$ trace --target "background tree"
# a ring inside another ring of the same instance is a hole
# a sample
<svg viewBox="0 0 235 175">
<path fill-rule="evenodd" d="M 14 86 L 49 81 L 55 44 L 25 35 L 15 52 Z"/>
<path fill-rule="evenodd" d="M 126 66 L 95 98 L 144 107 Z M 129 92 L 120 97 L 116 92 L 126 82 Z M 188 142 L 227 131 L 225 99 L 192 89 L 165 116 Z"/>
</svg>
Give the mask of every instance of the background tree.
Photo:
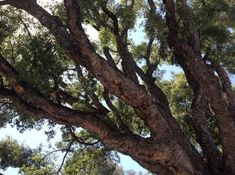
<svg viewBox="0 0 235 175">
<path fill-rule="evenodd" d="M 42 150 L 42 145 L 35 149 L 32 149 L 24 145 L 20 145 L 17 141 L 13 139 L 9 137 L 4 139 L 0 143 L 0 168 L 4 170 L 9 167 L 19 168 L 19 173 L 26 175 L 47 175 L 51 174 L 72 175 L 85 174 L 89 175 L 92 174 L 97 175 L 104 174 L 121 175 L 125 173 L 119 165 L 119 157 L 116 152 L 106 149 L 97 142 L 90 141 L 86 140 L 86 143 L 77 138 L 72 140 L 64 137 L 63 141 L 57 143 L 57 147 L 53 150 L 49 151 Z M 84 139 L 89 137 L 89 134 L 82 131 L 76 135 L 81 136 Z M 55 153 L 62 153 L 62 157 Z M 91 141 L 93 139 L 90 137 Z"/>
<path fill-rule="evenodd" d="M 169 0 L 158 1 L 122 0 L 118 1 L 106 0 L 65 0 L 61 3 L 54 4 L 49 8 L 41 7 L 36 0 L 1 0 L 0 58 L 0 69 L 1 77 L 0 81 L 1 113 L 1 127 L 8 122 L 16 125 L 23 130 L 28 128 L 42 125 L 47 118 L 52 129 L 58 123 L 69 128 L 84 128 L 106 148 L 119 151 L 130 156 L 144 167 L 154 173 L 186 175 L 206 174 L 211 175 L 235 173 L 235 99 L 228 73 L 234 73 L 234 1 L 230 0 L 181 0 L 177 1 Z M 176 82 L 163 82 L 159 77 L 158 66 L 163 63 L 176 64 L 183 69 L 184 75 L 179 75 L 175 77 Z M 137 21 L 141 21 L 146 37 L 143 43 L 136 45 L 130 38 L 130 32 L 136 28 Z M 96 29 L 99 34 L 99 41 L 91 42 L 84 30 L 83 25 L 89 25 Z M 76 134 L 69 132 L 73 138 L 77 138 Z M 53 135 L 53 129 L 48 133 Z"/>
<path fill-rule="evenodd" d="M 12 140 L 14 139 L 8 137 L 0 142 L 0 166 L 3 170 L 9 167 L 21 168 L 20 169 L 20 173 L 27 175 L 33 175 L 38 174 L 45 175 L 50 173 L 53 169 L 52 163 L 49 164 L 49 160 L 43 159 L 43 157 L 41 153 L 41 148 L 40 148 L 33 150 L 23 145 L 18 144 L 16 140 Z"/>
</svg>

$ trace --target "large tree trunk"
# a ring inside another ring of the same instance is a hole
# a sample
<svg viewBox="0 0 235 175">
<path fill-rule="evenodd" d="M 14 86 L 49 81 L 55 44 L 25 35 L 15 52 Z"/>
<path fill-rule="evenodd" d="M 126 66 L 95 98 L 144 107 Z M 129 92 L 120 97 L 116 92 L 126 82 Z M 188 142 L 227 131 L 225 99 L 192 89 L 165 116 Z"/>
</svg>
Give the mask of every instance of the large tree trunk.
<svg viewBox="0 0 235 175">
<path fill-rule="evenodd" d="M 111 126 L 100 117 L 103 113 L 99 111 L 92 112 L 76 111 L 53 102 L 47 99 L 39 92 L 28 84 L 21 81 L 18 73 L 6 60 L 3 56 L 0 56 L 0 72 L 6 77 L 12 86 L 12 90 L 1 88 L 0 96 L 10 98 L 16 107 L 20 110 L 39 117 L 45 117 L 58 123 L 75 126 L 81 126 L 96 134 L 107 146 L 130 156 L 148 170 L 161 175 L 223 175 L 231 175 L 235 174 L 235 141 L 234 98 L 225 73 L 220 68 L 218 71 L 219 77 L 210 71 L 204 63 L 200 55 L 200 50 L 194 50 L 199 47 L 197 45 L 191 46 L 181 43 L 177 37 L 178 33 L 173 0 L 165 0 L 164 2 L 166 9 L 166 18 L 170 34 L 168 42 L 185 73 L 187 79 L 194 92 L 194 98 L 192 106 L 192 115 L 197 136 L 203 152 L 206 156 L 202 157 L 200 153 L 194 149 L 188 140 L 183 134 L 171 113 L 168 102 L 164 94 L 159 87 L 155 84 L 153 79 L 138 69 L 126 46 L 120 39 L 118 28 L 116 28 L 115 33 L 117 35 L 118 47 L 122 59 L 123 73 L 112 64 L 96 53 L 84 31 L 81 22 L 81 17 L 78 4 L 76 0 L 65 0 L 64 4 L 67 12 L 69 29 L 65 28 L 59 18 L 51 15 L 37 4 L 35 0 L 5 0 L 1 4 L 9 4 L 26 11 L 40 21 L 42 25 L 48 28 L 63 48 L 68 56 L 73 60 L 77 66 L 81 65 L 91 72 L 102 84 L 107 90 L 131 106 L 149 129 L 151 133 L 150 138 L 143 138 L 127 130 L 121 130 L 115 126 Z M 209 105 L 218 123 L 221 142 L 222 140 L 223 153 L 220 152 L 213 142 L 204 116 L 206 105 Z M 118 24 L 114 15 L 103 6 L 103 10 L 113 19 L 114 27 Z M 138 83 L 136 71 L 147 85 L 145 88 Z M 150 6 L 154 9 L 154 1 L 148 0 Z M 149 72 L 154 71 L 154 66 L 149 63 L 152 68 Z M 221 86 L 220 77 L 225 88 Z M 25 96 L 30 93 L 30 97 Z"/>
</svg>

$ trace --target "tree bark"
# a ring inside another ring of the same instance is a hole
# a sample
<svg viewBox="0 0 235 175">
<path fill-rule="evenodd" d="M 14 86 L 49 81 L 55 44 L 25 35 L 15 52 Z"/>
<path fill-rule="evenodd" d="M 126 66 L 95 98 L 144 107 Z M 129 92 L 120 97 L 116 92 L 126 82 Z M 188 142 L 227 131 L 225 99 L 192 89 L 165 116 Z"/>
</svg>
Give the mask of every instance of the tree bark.
<svg viewBox="0 0 235 175">
<path fill-rule="evenodd" d="M 205 94 L 208 99 L 208 102 L 212 109 L 215 114 L 215 117 L 218 123 L 220 138 L 222 142 L 223 150 L 224 172 L 230 174 L 235 174 L 235 152 L 232 150 L 235 150 L 235 125 L 234 114 L 233 110 L 230 110 L 222 88 L 218 78 L 210 71 L 202 60 L 201 55 L 193 51 L 193 46 L 191 46 L 181 42 L 178 37 L 179 32 L 178 31 L 179 27 L 176 18 L 175 5 L 173 0 L 164 0 L 166 11 L 166 18 L 170 34 L 168 40 L 169 45 L 179 57 L 175 57 L 184 70 L 188 81 L 194 81 L 194 84 L 198 84 L 202 87 Z M 188 72 L 191 74 L 187 76 Z"/>
<path fill-rule="evenodd" d="M 143 138 L 131 132 L 127 129 L 123 130 L 104 121 L 103 117 L 104 113 L 98 110 L 93 112 L 85 111 L 78 111 L 55 103 L 47 98 L 36 89 L 28 84 L 20 80 L 18 72 L 9 64 L 3 56 L 0 57 L 0 71 L 2 75 L 6 77 L 11 85 L 11 89 L 0 89 L 0 96 L 3 98 L 9 98 L 19 110 L 36 116 L 40 118 L 47 118 L 61 124 L 83 127 L 96 134 L 108 147 L 129 155 L 144 167 L 153 172 L 165 175 L 169 175 L 173 174 L 180 175 L 215 175 L 220 174 L 220 168 L 215 167 L 220 165 L 222 161 L 220 153 L 213 144 L 206 123 L 204 116 L 205 103 L 209 104 L 214 112 L 218 123 L 223 149 L 224 174 L 235 174 L 235 134 L 234 109 L 229 108 L 225 98 L 223 89 L 217 77 L 209 71 L 198 54 L 198 48 L 196 51 L 186 44 L 179 42 L 178 35 L 178 27 L 175 15 L 174 4 L 174 0 L 164 0 L 166 11 L 166 18 L 170 34 L 168 41 L 169 45 L 177 57 L 177 60 L 183 69 L 190 85 L 194 91 L 195 98 L 192 107 L 192 112 L 199 141 L 207 157 L 208 162 L 204 161 L 202 157 L 192 146 L 182 133 L 179 126 L 172 115 L 165 95 L 157 85 L 149 74 L 153 72 L 155 65 L 146 74 L 139 70 L 127 48 L 122 46 L 122 41 L 117 38 L 118 44 L 118 49 L 123 61 L 123 72 L 119 71 L 106 49 L 107 61 L 101 56 L 96 53 L 84 31 L 81 22 L 81 16 L 78 5 L 76 0 L 64 0 L 64 4 L 67 12 L 69 31 L 62 23 L 59 18 L 50 14 L 33 0 L 6 0 L 0 2 L 0 5 L 9 4 L 17 8 L 24 10 L 39 20 L 41 24 L 48 28 L 63 48 L 68 56 L 75 62 L 76 66 L 83 66 L 92 73 L 102 84 L 107 90 L 131 106 L 149 129 L 151 133 L 150 138 Z M 118 38 L 119 34 L 117 20 L 106 8 L 106 11 L 113 20 L 116 33 Z M 146 89 L 138 83 L 136 71 L 147 85 Z M 222 81 L 224 85 L 224 90 L 230 88 L 227 79 Z M 115 110 L 106 95 L 106 101 L 112 110 Z M 147 57 L 149 57 L 150 48 L 152 40 L 150 40 L 150 45 L 148 48 Z M 206 95 L 206 101 L 202 100 L 202 95 Z M 148 0 L 149 3 L 153 5 L 154 1 Z M 233 106 L 232 101 L 229 106 Z M 214 160 L 216 164 L 212 165 Z"/>
</svg>

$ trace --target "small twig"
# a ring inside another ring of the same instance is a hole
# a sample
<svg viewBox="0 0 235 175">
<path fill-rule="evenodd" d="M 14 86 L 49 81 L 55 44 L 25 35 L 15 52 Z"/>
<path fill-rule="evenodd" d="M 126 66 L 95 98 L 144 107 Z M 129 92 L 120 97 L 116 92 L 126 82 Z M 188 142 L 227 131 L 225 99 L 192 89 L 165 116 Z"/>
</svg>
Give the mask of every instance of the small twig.
<svg viewBox="0 0 235 175">
<path fill-rule="evenodd" d="M 76 135 L 70 126 L 68 129 L 70 134 L 72 138 L 72 140 L 73 140 L 80 144 L 87 146 L 92 146 L 99 143 L 100 141 L 99 140 L 95 142 L 91 143 L 86 142 L 77 136 Z"/>
<path fill-rule="evenodd" d="M 54 150 L 50 152 L 41 158 L 40 162 L 50 155 L 56 152 L 60 152 L 67 151 L 67 149 L 57 149 L 59 150 Z"/>
<path fill-rule="evenodd" d="M 65 153 L 60 166 L 56 173 L 56 174 L 60 174 L 59 173 L 61 170 L 64 164 L 66 158 L 68 154 L 69 153 L 73 143 L 76 141 L 74 140 L 72 140 L 69 144 L 67 148 L 66 153 Z"/>
</svg>

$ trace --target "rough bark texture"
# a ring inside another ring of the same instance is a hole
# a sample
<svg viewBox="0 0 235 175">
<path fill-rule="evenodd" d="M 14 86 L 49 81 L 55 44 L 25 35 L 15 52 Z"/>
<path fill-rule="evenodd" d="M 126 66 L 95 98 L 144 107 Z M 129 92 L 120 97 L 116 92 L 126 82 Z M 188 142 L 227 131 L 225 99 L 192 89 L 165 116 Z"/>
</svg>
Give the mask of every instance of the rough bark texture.
<svg viewBox="0 0 235 175">
<path fill-rule="evenodd" d="M 1 54 L 0 59 L 0 73 L 10 82 L 11 90 L 0 86 L 0 97 L 10 99 L 18 110 L 28 113 L 40 118 L 46 118 L 61 124 L 83 127 L 96 134 L 107 146 L 130 156 L 148 170 L 163 175 L 231 175 L 235 174 L 235 102 L 230 81 L 225 70 L 219 66 L 216 69 L 219 76 L 217 76 L 211 72 L 202 60 L 200 54 L 200 47 L 196 37 L 193 38 L 194 43 L 187 44 L 180 41 L 178 37 L 178 27 L 175 10 L 175 5 L 173 0 L 163 0 L 166 11 L 166 19 L 169 31 L 168 43 L 178 62 L 183 69 L 188 82 L 194 93 L 194 98 L 192 106 L 192 116 L 195 132 L 199 143 L 205 156 L 204 157 L 197 151 L 193 147 L 188 140 L 183 134 L 177 122 L 172 116 L 166 96 L 161 89 L 157 85 L 152 75 L 157 65 L 151 64 L 149 60 L 153 40 L 151 37 L 145 56 L 148 68 L 146 73 L 141 70 L 136 64 L 129 50 L 125 41 L 125 33 L 129 30 L 120 31 L 117 17 L 110 11 L 106 8 L 106 4 L 102 4 L 102 9 L 111 19 L 113 23 L 113 32 L 116 38 L 118 51 L 122 61 L 122 72 L 116 67 L 108 48 L 104 48 L 104 52 L 106 59 L 96 53 L 84 31 L 81 20 L 80 8 L 76 0 L 64 0 L 64 5 L 67 12 L 68 22 L 68 29 L 62 23 L 59 18 L 50 14 L 33 0 L 6 0 L 0 2 L 0 6 L 8 4 L 20 9 L 24 10 L 34 17 L 51 32 L 70 58 L 75 62 L 76 66 L 82 65 L 94 75 L 102 84 L 105 87 L 104 98 L 108 106 L 113 112 L 117 111 L 110 100 L 108 93 L 111 93 L 131 106 L 149 129 L 151 133 L 150 138 L 143 138 L 133 133 L 122 123 L 123 126 L 119 128 L 108 124 L 102 118 L 108 111 L 104 109 L 94 93 L 93 99 L 98 109 L 92 112 L 74 110 L 56 103 L 48 99 L 36 89 L 19 78 L 19 74 L 7 61 Z M 205 116 L 206 105 L 210 106 L 218 123 L 220 138 L 222 142 L 223 152 L 220 152 L 213 142 Z M 153 13 L 156 9 L 154 1 L 147 0 Z M 146 88 L 140 85 L 137 78 L 137 73 L 145 83 Z M 192 36 L 199 36 L 195 32 Z M 76 99 L 71 96 L 72 101 Z"/>
</svg>

